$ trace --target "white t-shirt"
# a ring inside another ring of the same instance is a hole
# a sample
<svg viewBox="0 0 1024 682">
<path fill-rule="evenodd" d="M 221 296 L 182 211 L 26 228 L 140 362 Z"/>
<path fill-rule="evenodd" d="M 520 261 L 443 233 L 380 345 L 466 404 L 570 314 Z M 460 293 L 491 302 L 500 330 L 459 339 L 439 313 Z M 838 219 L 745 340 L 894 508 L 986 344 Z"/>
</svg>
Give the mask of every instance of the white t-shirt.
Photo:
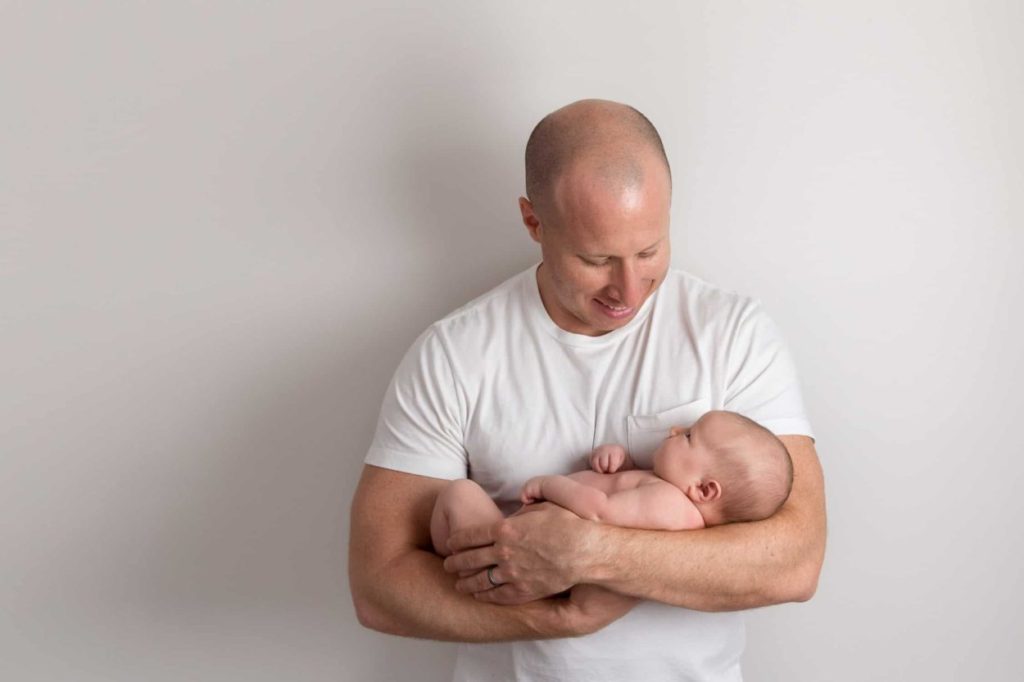
<svg viewBox="0 0 1024 682">
<path fill-rule="evenodd" d="M 565 474 L 585 469 L 590 450 L 603 443 L 623 443 L 640 468 L 650 468 L 653 451 L 673 425 L 689 426 L 708 410 L 724 409 L 742 413 L 777 434 L 812 434 L 804 410 L 795 370 L 778 331 L 755 300 L 716 288 L 689 274 L 673 269 L 627 325 L 596 338 L 564 331 L 551 320 L 542 304 L 533 266 L 430 326 L 414 343 L 399 366 L 387 391 L 366 464 L 442 479 L 471 478 L 481 485 L 507 514 L 518 508 L 519 489 L 531 477 L 543 474 Z M 738 680 L 745 635 L 742 613 L 705 613 L 644 601 L 621 619 L 591 636 L 557 640 L 460 645 L 455 680 L 603 681 Z"/>
</svg>

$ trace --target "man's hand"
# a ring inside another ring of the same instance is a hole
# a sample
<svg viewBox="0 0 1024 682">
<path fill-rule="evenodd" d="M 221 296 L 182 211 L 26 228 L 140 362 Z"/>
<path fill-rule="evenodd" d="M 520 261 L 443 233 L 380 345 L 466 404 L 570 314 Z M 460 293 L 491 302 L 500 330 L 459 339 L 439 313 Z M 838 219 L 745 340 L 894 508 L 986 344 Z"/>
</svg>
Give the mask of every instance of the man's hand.
<svg viewBox="0 0 1024 682">
<path fill-rule="evenodd" d="M 594 450 L 590 457 L 590 466 L 593 471 L 600 473 L 614 473 L 622 468 L 627 469 L 632 467 L 623 465 L 627 463 L 628 457 L 624 447 L 620 445 L 612 445 L 601 445 Z"/>
<path fill-rule="evenodd" d="M 455 553 L 444 560 L 445 571 L 462 575 L 470 571 L 476 573 L 458 580 L 455 587 L 459 592 L 471 593 L 480 601 L 498 604 L 521 604 L 561 593 L 578 583 L 582 558 L 587 555 L 593 524 L 558 506 L 546 502 L 531 506 L 498 523 L 464 529 L 451 535 L 448 546 Z M 490 580 L 500 583 L 496 588 Z"/>
<path fill-rule="evenodd" d="M 432 552 L 429 522 L 436 498 L 446 481 L 366 465 L 353 501 L 349 551 L 349 575 L 355 611 L 362 626 L 396 635 L 462 642 L 491 642 L 573 637 L 592 633 L 618 618 L 630 608 L 631 600 L 591 585 L 574 589 L 571 597 L 540 600 L 517 606 L 497 606 L 454 592 L 455 577 L 444 572 L 440 558 Z"/>
</svg>

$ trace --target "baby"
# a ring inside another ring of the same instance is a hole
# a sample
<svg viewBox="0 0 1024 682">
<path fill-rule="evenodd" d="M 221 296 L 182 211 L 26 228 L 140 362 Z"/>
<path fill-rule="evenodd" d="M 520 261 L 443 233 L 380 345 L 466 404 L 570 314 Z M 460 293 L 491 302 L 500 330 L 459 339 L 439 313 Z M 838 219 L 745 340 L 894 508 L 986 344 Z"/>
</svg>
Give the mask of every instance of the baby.
<svg viewBox="0 0 1024 682">
<path fill-rule="evenodd" d="M 635 469 L 632 460 L 621 445 L 602 445 L 590 455 L 591 470 L 565 475 L 538 476 L 529 480 L 520 491 L 523 505 L 545 500 L 558 504 L 583 518 L 625 527 L 658 530 L 686 530 L 736 522 L 761 520 L 772 516 L 788 498 L 792 483 L 792 464 L 785 446 L 770 431 L 740 414 L 724 411 L 706 412 L 691 428 L 673 427 L 654 454 L 653 471 Z M 450 482 L 435 502 L 431 523 L 432 540 L 436 553 L 448 557 L 447 539 L 451 533 L 464 527 L 495 522 L 504 516 L 479 485 L 465 478 Z"/>
</svg>

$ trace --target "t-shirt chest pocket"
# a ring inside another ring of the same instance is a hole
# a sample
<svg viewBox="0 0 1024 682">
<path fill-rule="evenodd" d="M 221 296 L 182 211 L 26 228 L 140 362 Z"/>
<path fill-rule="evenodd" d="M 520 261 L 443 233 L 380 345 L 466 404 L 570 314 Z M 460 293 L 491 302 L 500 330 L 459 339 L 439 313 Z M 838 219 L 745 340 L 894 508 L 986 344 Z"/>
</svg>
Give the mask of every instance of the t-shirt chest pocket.
<svg viewBox="0 0 1024 682">
<path fill-rule="evenodd" d="M 650 469 L 653 464 L 653 454 L 662 441 L 668 436 L 669 429 L 673 426 L 689 427 L 710 409 L 710 401 L 706 398 L 702 398 L 665 410 L 652 415 L 631 415 L 627 417 L 627 448 L 638 468 Z"/>
</svg>

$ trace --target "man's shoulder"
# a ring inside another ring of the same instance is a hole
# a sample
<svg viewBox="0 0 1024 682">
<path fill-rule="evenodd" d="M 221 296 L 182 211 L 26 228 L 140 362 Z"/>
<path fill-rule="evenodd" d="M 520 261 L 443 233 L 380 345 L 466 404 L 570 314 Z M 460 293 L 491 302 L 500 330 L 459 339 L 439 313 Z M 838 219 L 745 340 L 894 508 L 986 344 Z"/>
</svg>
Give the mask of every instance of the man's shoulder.
<svg viewBox="0 0 1024 682">
<path fill-rule="evenodd" d="M 535 270 L 536 264 L 509 277 L 489 290 L 457 308 L 440 319 L 437 323 L 446 323 L 481 312 L 486 312 L 493 307 L 502 306 L 513 300 L 517 301 L 521 298 L 523 291 L 523 281 Z"/>
<path fill-rule="evenodd" d="M 662 285 L 663 290 L 661 294 L 667 302 L 666 308 L 683 312 L 690 321 L 702 325 L 718 320 L 730 320 L 735 321 L 755 311 L 761 304 L 758 299 L 725 287 L 713 284 L 689 272 L 675 268 L 670 268 Z"/>
<path fill-rule="evenodd" d="M 493 333 L 496 329 L 509 324 L 525 314 L 526 304 L 527 284 L 535 269 L 536 265 L 513 275 L 484 293 L 462 305 L 430 325 L 428 332 L 449 338 L 470 337 L 480 334 Z"/>
</svg>

